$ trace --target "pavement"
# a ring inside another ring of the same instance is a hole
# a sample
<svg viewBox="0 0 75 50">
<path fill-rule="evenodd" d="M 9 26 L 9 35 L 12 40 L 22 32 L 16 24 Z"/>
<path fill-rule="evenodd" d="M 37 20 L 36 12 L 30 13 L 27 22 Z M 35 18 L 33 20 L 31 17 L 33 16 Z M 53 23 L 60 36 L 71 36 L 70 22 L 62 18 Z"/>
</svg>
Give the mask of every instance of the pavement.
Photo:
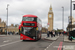
<svg viewBox="0 0 75 50">
<path fill-rule="evenodd" d="M 75 40 L 70 41 L 68 38 L 68 36 L 64 36 L 64 39 L 63 50 L 75 50 Z"/>
<path fill-rule="evenodd" d="M 11 34 L 12 35 L 0 35 L 0 37 L 11 36 L 15 36 Z"/>
<path fill-rule="evenodd" d="M 0 35 L 0 37 L 9 36 L 7 35 Z"/>
<path fill-rule="evenodd" d="M 51 37 L 46 37 L 43 39 L 48 40 L 56 41 L 59 37 L 60 36 L 57 36 L 53 37 L 49 36 Z"/>
<path fill-rule="evenodd" d="M 68 36 L 64 36 L 64 42 L 75 42 L 75 40 L 72 40 L 72 41 L 68 39 Z"/>
</svg>

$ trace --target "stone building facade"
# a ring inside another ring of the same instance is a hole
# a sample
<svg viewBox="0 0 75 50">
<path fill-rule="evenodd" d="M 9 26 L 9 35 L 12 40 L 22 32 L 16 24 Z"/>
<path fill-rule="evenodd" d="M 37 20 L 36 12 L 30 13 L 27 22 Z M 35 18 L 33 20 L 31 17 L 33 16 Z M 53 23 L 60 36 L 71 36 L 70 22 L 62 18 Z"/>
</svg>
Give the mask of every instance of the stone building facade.
<svg viewBox="0 0 75 50">
<path fill-rule="evenodd" d="M 14 32 L 12 31 L 17 32 L 20 31 L 18 29 L 18 25 L 16 28 L 12 23 L 11 26 L 8 26 L 7 31 L 10 32 Z"/>
<path fill-rule="evenodd" d="M 68 24 L 67 29 L 67 31 L 71 31 L 71 27 L 73 31 L 74 29 L 75 31 L 75 18 L 72 17 L 72 25 L 70 24 Z M 69 21 L 70 23 L 70 15 L 68 19 Z"/>
<path fill-rule="evenodd" d="M 44 27 L 42 27 L 42 31 L 41 29 L 42 33 L 47 33 L 47 31 L 48 29 Z"/>
<path fill-rule="evenodd" d="M 6 28 L 6 24 L 3 20 L 2 22 L 0 17 L 0 32 L 4 32 Z"/>
<path fill-rule="evenodd" d="M 14 26 L 12 23 L 11 25 L 7 27 L 6 24 L 6 22 L 2 21 L 1 22 L 1 17 L 0 20 L 0 34 L 4 33 L 6 31 L 11 32 L 9 31 L 14 32 L 12 31 L 16 32 L 20 31 L 18 29 L 19 25 L 17 24 Z"/>
</svg>

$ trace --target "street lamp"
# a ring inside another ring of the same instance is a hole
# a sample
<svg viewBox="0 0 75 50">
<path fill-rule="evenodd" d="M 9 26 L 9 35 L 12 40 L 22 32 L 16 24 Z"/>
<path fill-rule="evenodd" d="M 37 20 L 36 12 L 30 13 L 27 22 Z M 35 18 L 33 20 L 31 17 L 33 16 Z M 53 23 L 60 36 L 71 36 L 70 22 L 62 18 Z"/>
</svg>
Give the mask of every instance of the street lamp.
<svg viewBox="0 0 75 50">
<path fill-rule="evenodd" d="M 7 13 L 7 28 L 8 30 L 8 8 L 9 4 L 7 4 L 7 9 L 6 7 Z M 8 35 L 8 31 L 7 30 L 7 35 Z"/>
<path fill-rule="evenodd" d="M 64 31 L 64 7 L 62 7 L 62 28 Z"/>
<path fill-rule="evenodd" d="M 72 0 L 70 2 L 70 18 L 71 22 L 69 23 L 71 26 L 71 32 L 72 30 Z"/>
</svg>

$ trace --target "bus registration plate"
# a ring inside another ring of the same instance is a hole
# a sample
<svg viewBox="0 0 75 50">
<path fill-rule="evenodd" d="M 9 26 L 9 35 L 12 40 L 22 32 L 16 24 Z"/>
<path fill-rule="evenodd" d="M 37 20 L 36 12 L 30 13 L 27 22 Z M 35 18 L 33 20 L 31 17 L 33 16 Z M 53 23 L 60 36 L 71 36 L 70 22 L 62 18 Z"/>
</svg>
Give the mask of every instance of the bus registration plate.
<svg viewBox="0 0 75 50">
<path fill-rule="evenodd" d="M 28 38 L 26 38 L 26 40 L 31 40 Z"/>
</svg>

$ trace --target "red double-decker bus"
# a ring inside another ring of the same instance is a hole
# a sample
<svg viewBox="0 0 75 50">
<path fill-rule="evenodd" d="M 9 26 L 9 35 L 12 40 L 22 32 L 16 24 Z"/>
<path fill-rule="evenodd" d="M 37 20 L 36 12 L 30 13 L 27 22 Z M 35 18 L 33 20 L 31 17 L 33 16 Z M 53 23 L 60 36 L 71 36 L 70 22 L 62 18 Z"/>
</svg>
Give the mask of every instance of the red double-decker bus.
<svg viewBox="0 0 75 50">
<path fill-rule="evenodd" d="M 20 39 L 24 41 L 25 40 L 37 40 L 41 39 L 41 35 L 42 23 L 41 21 L 37 16 L 33 15 L 24 15 L 22 19 L 21 25 L 19 25 L 20 38 Z"/>
</svg>

